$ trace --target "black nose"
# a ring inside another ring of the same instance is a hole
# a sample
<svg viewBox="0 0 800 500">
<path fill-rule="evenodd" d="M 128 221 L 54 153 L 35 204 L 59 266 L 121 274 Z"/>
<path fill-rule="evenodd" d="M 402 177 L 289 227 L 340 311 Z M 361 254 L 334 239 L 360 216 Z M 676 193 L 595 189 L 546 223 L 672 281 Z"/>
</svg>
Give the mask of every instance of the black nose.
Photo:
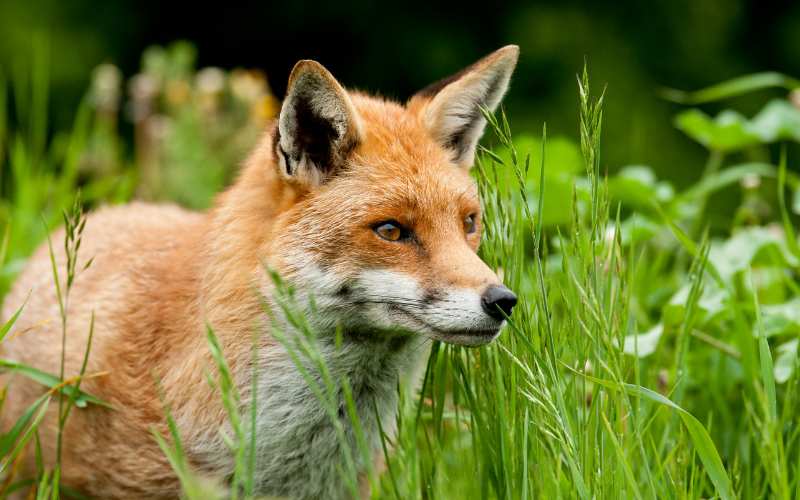
<svg viewBox="0 0 800 500">
<path fill-rule="evenodd" d="M 513 308 L 517 302 L 517 296 L 507 288 L 502 286 L 491 286 L 486 289 L 481 298 L 482 307 L 489 316 L 498 320 L 503 320 L 506 316 L 510 316 Z"/>
</svg>

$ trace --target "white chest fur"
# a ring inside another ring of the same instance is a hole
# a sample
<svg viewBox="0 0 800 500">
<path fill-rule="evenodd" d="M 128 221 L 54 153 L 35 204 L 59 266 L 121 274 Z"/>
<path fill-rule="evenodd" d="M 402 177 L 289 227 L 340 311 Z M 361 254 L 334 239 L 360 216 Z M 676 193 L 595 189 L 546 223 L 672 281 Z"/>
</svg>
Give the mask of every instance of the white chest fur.
<svg viewBox="0 0 800 500">
<path fill-rule="evenodd" d="M 327 374 L 323 374 L 315 363 L 306 357 L 303 361 L 305 373 L 298 368 L 296 363 L 282 347 L 263 354 L 263 374 L 259 376 L 257 428 L 257 483 L 262 493 L 293 498 L 330 498 L 349 497 L 342 473 L 346 466 L 343 454 L 349 447 L 356 467 L 364 469 L 341 384 L 345 379 L 352 392 L 354 407 L 371 453 L 379 450 L 381 444 L 377 417 L 385 432 L 393 432 L 398 400 L 398 383 L 416 377 L 417 368 L 428 353 L 428 343 L 419 339 L 399 338 L 380 340 L 347 337 L 338 348 L 333 341 L 320 340 L 317 351 L 327 367 Z M 320 394 L 328 400 L 324 403 L 320 401 Z"/>
</svg>

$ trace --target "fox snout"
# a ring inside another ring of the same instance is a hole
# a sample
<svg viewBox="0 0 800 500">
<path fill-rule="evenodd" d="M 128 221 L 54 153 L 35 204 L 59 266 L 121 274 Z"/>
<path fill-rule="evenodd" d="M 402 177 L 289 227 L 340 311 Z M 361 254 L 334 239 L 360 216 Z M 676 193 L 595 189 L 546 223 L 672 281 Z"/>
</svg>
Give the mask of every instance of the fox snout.
<svg viewBox="0 0 800 500">
<path fill-rule="evenodd" d="M 517 297 L 513 292 L 503 285 L 492 285 L 487 288 L 482 295 L 481 302 L 483 309 L 489 316 L 499 321 L 501 321 L 510 316 L 514 307 L 517 303 Z"/>
<path fill-rule="evenodd" d="M 497 338 L 505 321 L 512 313 L 518 299 L 514 293 L 504 285 L 498 283 L 486 286 L 481 289 L 467 288 L 452 288 L 439 294 L 437 298 L 409 312 L 410 316 L 419 321 L 421 328 L 417 328 L 416 332 L 434 339 L 453 344 L 472 346 L 478 346 L 486 344 Z"/>
</svg>

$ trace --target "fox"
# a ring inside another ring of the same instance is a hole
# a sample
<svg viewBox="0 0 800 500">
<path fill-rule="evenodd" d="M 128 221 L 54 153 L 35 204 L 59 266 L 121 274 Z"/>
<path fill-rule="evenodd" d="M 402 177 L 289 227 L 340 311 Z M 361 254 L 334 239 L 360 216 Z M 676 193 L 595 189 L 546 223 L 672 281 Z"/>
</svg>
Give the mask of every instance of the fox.
<svg viewBox="0 0 800 500">
<path fill-rule="evenodd" d="M 29 260 L 5 300 L 1 317 L 6 320 L 20 310 L 13 332 L 1 346 L 3 358 L 57 374 L 63 353 L 66 380 L 80 374 L 91 330 L 92 338 L 81 389 L 109 405 L 92 405 L 72 411 L 62 433 L 60 484 L 91 498 L 179 498 L 181 482 L 152 434 L 170 437 L 167 408 L 177 427 L 189 466 L 198 476 L 231 480 L 235 459 L 223 434 L 231 435 L 231 423 L 217 388 L 207 378 L 217 370 L 207 340 L 208 328 L 216 335 L 245 412 L 255 397 L 254 486 L 259 495 L 299 499 L 351 497 L 352 492 L 341 473 L 345 443 L 357 450 L 357 441 L 341 389 L 336 395 L 343 438 L 307 378 L 321 383 L 321 374 L 309 369 L 305 378 L 289 348 L 293 336 L 303 335 L 282 305 L 275 276 L 292 291 L 293 302 L 313 330 L 315 346 L 334 380 L 348 380 L 357 416 L 377 465 L 382 458 L 381 431 L 392 434 L 400 397 L 398 387 L 417 387 L 433 341 L 465 346 L 487 345 L 498 337 L 519 299 L 477 254 L 482 232 L 481 201 L 470 171 L 487 122 L 484 113 L 495 111 L 507 92 L 520 49 L 510 44 L 419 92 L 403 103 L 344 88 L 318 61 L 301 60 L 293 67 L 279 112 L 242 165 L 235 181 L 202 213 L 171 205 L 139 202 L 100 208 L 87 216 L 68 304 L 64 346 L 51 252 L 63 284 L 66 252 L 43 244 Z M 0 382 L 8 390 L 1 417 L 5 431 L 49 388 L 18 374 L 4 373 Z M 34 474 L 37 454 L 49 471 L 56 465 L 58 422 L 57 405 L 49 405 L 38 431 L 39 452 L 29 445 L 20 462 L 20 474 Z M 357 458 L 363 495 L 370 495 L 363 478 L 369 464 Z M 64 228 L 50 235 L 54 242 L 65 238 Z"/>
</svg>

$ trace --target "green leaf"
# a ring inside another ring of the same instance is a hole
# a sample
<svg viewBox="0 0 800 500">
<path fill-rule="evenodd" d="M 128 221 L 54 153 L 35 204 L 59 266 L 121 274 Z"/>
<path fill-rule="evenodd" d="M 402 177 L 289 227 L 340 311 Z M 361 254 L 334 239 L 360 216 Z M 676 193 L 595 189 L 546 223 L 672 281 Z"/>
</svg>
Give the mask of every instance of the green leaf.
<svg viewBox="0 0 800 500">
<path fill-rule="evenodd" d="M 623 350 L 626 354 L 643 358 L 652 354 L 657 348 L 659 340 L 663 333 L 663 325 L 659 323 L 645 333 L 634 335 L 629 335 L 624 338 L 624 343 Z"/>
<path fill-rule="evenodd" d="M 674 196 L 674 188 L 667 182 L 658 180 L 650 167 L 637 165 L 623 167 L 615 176 L 609 179 L 608 184 L 609 194 L 612 200 L 616 200 L 635 207 L 652 210 L 652 204 L 654 200 L 663 203 L 671 201 Z"/>
<path fill-rule="evenodd" d="M 765 305 L 761 306 L 764 334 L 767 338 L 788 333 L 800 334 L 800 297 L 796 297 L 788 301 L 780 304 Z"/>
<path fill-rule="evenodd" d="M 703 323 L 714 322 L 728 311 L 729 296 L 727 291 L 722 288 L 714 281 L 708 281 L 704 285 L 696 306 L 699 313 L 699 320 Z M 669 303 L 665 306 L 663 314 L 663 323 L 670 325 L 676 325 L 681 323 L 686 309 L 686 305 L 692 288 L 691 284 L 687 284 L 678 290 L 670 299 Z"/>
<path fill-rule="evenodd" d="M 777 195 L 780 214 L 784 232 L 786 236 L 788 248 L 794 256 L 800 258 L 800 245 L 798 245 L 796 233 L 786 206 L 785 195 L 787 179 L 787 149 L 785 144 L 781 146 L 780 158 L 778 168 L 778 172 Z"/>
<path fill-rule="evenodd" d="M 691 109 L 678 114 L 675 120 L 676 127 L 693 139 L 709 149 L 726 152 L 737 151 L 758 144 L 767 144 L 785 140 L 800 142 L 800 110 L 784 99 L 771 100 L 751 121 L 733 110 L 725 110 L 713 119 L 698 109 Z"/>
<path fill-rule="evenodd" d="M 800 110 L 787 101 L 782 99 L 777 99 L 769 102 L 752 120 L 750 124 L 750 129 L 759 134 L 763 142 L 774 142 L 784 140 L 800 141 Z"/>
<path fill-rule="evenodd" d="M 792 196 L 791 208 L 792 212 L 796 214 L 800 214 L 800 186 L 794 189 Z"/>
<path fill-rule="evenodd" d="M 750 268 L 753 264 L 764 263 L 771 265 L 796 267 L 799 261 L 789 250 L 781 232 L 761 227 L 747 227 L 738 231 L 730 238 L 724 242 L 712 244 L 709 260 L 718 271 L 724 280 L 728 281 L 735 275 Z"/>
<path fill-rule="evenodd" d="M 765 163 L 754 162 L 730 166 L 724 169 L 704 177 L 698 182 L 678 196 L 681 202 L 690 203 L 696 203 L 696 199 L 705 197 L 721 189 L 738 183 L 743 179 L 754 175 L 764 177 L 775 177 L 776 171 L 775 166 Z"/>
<path fill-rule="evenodd" d="M 636 245 L 640 243 L 651 239 L 658 234 L 666 229 L 663 225 L 653 221 L 651 218 L 635 213 L 621 223 L 620 228 L 622 242 L 624 246 Z"/>
<path fill-rule="evenodd" d="M 778 346 L 776 350 L 777 354 L 775 361 L 773 372 L 775 381 L 780 384 L 787 382 L 794 371 L 796 365 L 798 353 L 798 339 L 794 339 Z"/>
<path fill-rule="evenodd" d="M 761 137 L 749 129 L 749 124 L 746 118 L 736 112 L 728 110 L 723 112 L 714 119 L 697 109 L 691 109 L 678 114 L 675 120 L 676 127 L 697 142 L 709 149 L 726 152 L 743 149 L 761 142 Z"/>
<path fill-rule="evenodd" d="M 789 90 L 800 87 L 800 80 L 775 72 L 762 72 L 738 77 L 695 91 L 684 91 L 673 89 L 663 89 L 661 93 L 664 98 L 681 104 L 700 104 L 738 96 L 760 90 L 771 88 L 783 88 Z"/>
</svg>

